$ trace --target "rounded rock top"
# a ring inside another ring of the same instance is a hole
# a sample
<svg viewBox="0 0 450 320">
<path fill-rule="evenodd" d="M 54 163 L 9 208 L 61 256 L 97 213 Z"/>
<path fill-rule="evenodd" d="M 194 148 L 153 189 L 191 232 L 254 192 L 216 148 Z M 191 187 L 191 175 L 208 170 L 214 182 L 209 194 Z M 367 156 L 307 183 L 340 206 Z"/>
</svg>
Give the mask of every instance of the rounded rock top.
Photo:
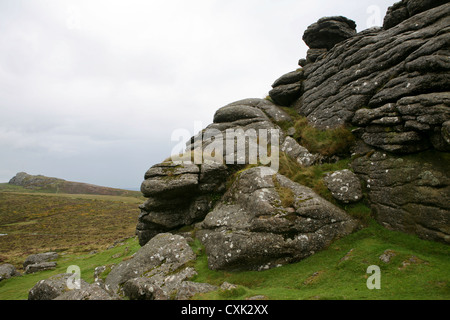
<svg viewBox="0 0 450 320">
<path fill-rule="evenodd" d="M 325 17 L 320 19 L 308 27 L 303 36 L 303 41 L 312 49 L 325 49 L 330 50 L 337 44 L 355 35 L 356 35 L 356 24 L 354 21 L 342 16 L 334 16 L 332 17 Z"/>
</svg>

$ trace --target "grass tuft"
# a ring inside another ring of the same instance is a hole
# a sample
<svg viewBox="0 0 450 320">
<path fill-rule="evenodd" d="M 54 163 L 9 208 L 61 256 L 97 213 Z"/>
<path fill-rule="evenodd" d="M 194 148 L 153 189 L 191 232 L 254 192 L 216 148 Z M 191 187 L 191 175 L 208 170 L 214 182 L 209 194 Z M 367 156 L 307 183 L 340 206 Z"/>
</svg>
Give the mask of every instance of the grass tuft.
<svg viewBox="0 0 450 320">
<path fill-rule="evenodd" d="M 341 155 L 348 155 L 350 148 L 356 139 L 351 132 L 351 130 L 345 126 L 341 126 L 333 129 L 323 130 L 318 129 L 309 124 L 307 117 L 301 117 L 296 120 L 294 127 L 296 130 L 294 137 L 297 141 L 312 153 L 318 153 L 324 156 Z"/>
</svg>

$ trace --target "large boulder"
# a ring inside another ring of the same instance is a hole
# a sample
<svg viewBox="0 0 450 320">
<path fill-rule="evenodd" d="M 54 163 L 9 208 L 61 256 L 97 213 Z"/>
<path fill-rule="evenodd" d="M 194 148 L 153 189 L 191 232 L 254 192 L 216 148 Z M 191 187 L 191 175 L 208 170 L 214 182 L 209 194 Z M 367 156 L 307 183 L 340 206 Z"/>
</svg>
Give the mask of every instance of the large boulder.
<svg viewBox="0 0 450 320">
<path fill-rule="evenodd" d="M 416 14 L 430 9 L 444 4 L 448 2 L 447 0 L 402 0 L 389 7 L 384 19 L 383 28 L 388 29 L 394 27 L 403 21 L 411 17 Z"/>
<path fill-rule="evenodd" d="M 206 250 L 209 267 L 214 270 L 262 270 L 297 261 L 309 256 L 325 247 L 335 239 L 351 233 L 359 225 L 343 211 L 325 200 L 308 188 L 293 182 L 287 178 L 266 167 L 255 167 L 242 172 L 214 210 L 208 214 L 202 224 L 201 229 L 197 233 Z"/>
<path fill-rule="evenodd" d="M 181 236 L 168 233 L 163 233 L 155 236 L 146 244 L 130 259 L 122 262 L 115 266 L 108 275 L 105 280 L 105 288 L 112 293 L 128 294 L 133 298 L 138 297 L 139 287 L 153 287 L 152 292 L 157 289 L 161 289 L 166 296 L 170 296 L 172 292 L 164 292 L 169 288 L 175 290 L 177 284 L 178 284 L 194 275 L 194 270 L 186 265 L 190 262 L 195 260 L 196 256 L 188 244 L 185 238 Z M 137 281 L 136 278 L 144 278 Z M 148 297 L 151 294 L 146 293 Z M 126 288 L 126 292 L 122 291 Z M 129 280 L 130 283 L 126 284 Z M 173 276 L 172 278 L 167 276 Z"/>
</svg>

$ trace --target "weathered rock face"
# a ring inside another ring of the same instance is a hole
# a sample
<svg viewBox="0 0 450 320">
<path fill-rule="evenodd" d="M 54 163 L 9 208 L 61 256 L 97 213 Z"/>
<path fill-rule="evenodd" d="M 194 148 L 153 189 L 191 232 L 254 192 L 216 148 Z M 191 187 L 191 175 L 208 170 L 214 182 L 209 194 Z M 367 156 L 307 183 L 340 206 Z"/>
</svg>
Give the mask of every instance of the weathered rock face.
<svg viewBox="0 0 450 320">
<path fill-rule="evenodd" d="M 28 300 L 120 300 L 119 296 L 109 293 L 98 283 L 90 284 L 80 278 L 79 286 L 81 287 L 73 289 L 69 289 L 68 282 L 73 283 L 73 274 L 68 273 L 66 274 L 61 274 L 55 275 L 47 279 L 39 281 L 29 292 Z"/>
<path fill-rule="evenodd" d="M 214 201 L 214 197 L 224 191 L 224 183 L 228 175 L 227 166 L 219 164 L 204 164 L 200 165 L 190 164 L 177 164 L 173 162 L 166 162 L 156 165 L 149 169 L 145 175 L 145 180 L 142 184 L 141 191 L 148 200 L 140 206 L 141 213 L 137 227 L 137 233 L 141 246 L 145 245 L 151 238 L 158 234 L 178 228 L 202 220 L 211 209 Z"/>
<path fill-rule="evenodd" d="M 317 195 L 310 189 L 295 183 L 266 167 L 256 167 L 245 171 L 239 175 L 224 197 L 212 212 L 208 214 L 202 224 L 202 230 L 197 233 L 205 246 L 210 269 L 243 270 L 261 270 L 301 260 L 328 245 L 332 240 L 348 234 L 357 227 L 357 223 L 344 212 Z"/>
<path fill-rule="evenodd" d="M 144 245 L 153 237 L 159 233 L 172 231 L 183 226 L 202 221 L 208 212 L 212 210 L 215 203 L 225 192 L 225 184 L 230 172 L 241 166 L 249 163 L 249 141 L 245 135 L 250 132 L 258 133 L 260 129 L 280 129 L 275 122 L 292 121 L 291 117 L 279 107 L 267 100 L 259 99 L 245 99 L 222 107 L 214 114 L 214 122 L 187 143 L 187 152 L 190 160 L 195 161 L 195 155 L 199 150 L 205 158 L 207 150 L 213 151 L 214 158 L 207 159 L 200 164 L 190 164 L 180 161 L 169 161 L 158 164 L 149 169 L 145 175 L 145 180 L 142 184 L 141 191 L 148 200 L 140 206 L 141 212 L 137 227 L 140 244 Z M 223 143 L 217 148 L 215 137 L 220 135 Z M 243 144 L 236 142 L 234 137 L 244 137 Z M 270 132 L 266 138 L 271 139 Z M 191 154 L 194 154 L 194 159 L 190 158 Z M 282 132 L 280 139 L 284 139 Z M 231 149 L 226 146 L 231 145 Z"/>
<path fill-rule="evenodd" d="M 303 36 L 304 42 L 312 49 L 325 49 L 330 50 L 337 44 L 355 35 L 356 33 L 356 23 L 350 19 L 340 16 L 334 17 L 326 17 L 319 20 L 315 23 L 308 27 Z"/>
<path fill-rule="evenodd" d="M 20 273 L 18 273 L 16 269 L 13 265 L 9 264 L 1 264 L 0 267 L 0 282 L 3 280 L 9 279 L 9 278 L 20 275 Z"/>
<path fill-rule="evenodd" d="M 299 61 L 301 68 L 283 75 L 274 82 L 268 99 L 246 99 L 229 104 L 217 111 L 211 124 L 187 142 L 187 154 L 197 160 L 200 151 L 202 164 L 183 164 L 172 160 L 153 166 L 146 174 L 141 190 L 148 199 L 141 207 L 137 233 L 143 246 L 159 234 L 200 222 L 201 230 L 196 233 L 206 248 L 210 268 L 230 270 L 260 270 L 300 260 L 325 247 L 332 241 L 355 230 L 358 224 L 343 211 L 317 195 L 310 189 L 298 184 L 258 163 L 252 163 L 249 149 L 252 139 L 261 140 L 248 134 L 262 129 L 271 130 L 271 137 L 278 136 L 278 149 L 304 167 L 320 164 L 324 156 L 313 154 L 299 143 L 304 139 L 300 121 L 294 127 L 293 118 L 281 106 L 290 107 L 306 118 L 319 137 L 319 130 L 335 129 L 342 126 L 353 127 L 355 142 L 350 155 L 338 154 L 351 162 L 354 173 L 348 170 L 334 172 L 323 179 L 334 197 L 343 204 L 360 201 L 366 193 L 379 222 L 389 228 L 417 234 L 423 238 L 449 242 L 450 203 L 448 197 L 450 134 L 449 60 L 450 28 L 450 4 L 446 1 L 404 0 L 389 9 L 383 28 L 373 28 L 357 33 L 355 22 L 343 17 L 323 18 L 308 28 L 303 38 L 310 48 L 306 58 Z M 129 296 L 138 299 L 165 299 L 169 293 L 153 280 L 139 277 L 128 279 L 124 286 Z M 177 284 L 187 282 L 191 274 L 188 268 L 173 279 Z M 241 172 L 247 164 L 258 166 Z M 272 151 L 279 150 L 272 144 Z"/>
<path fill-rule="evenodd" d="M 29 265 L 53 261 L 51 260 L 55 260 L 60 256 L 55 252 L 48 252 L 44 253 L 34 254 L 27 257 L 23 264 L 24 269 Z"/>
<path fill-rule="evenodd" d="M 372 155 L 358 158 L 353 163 L 354 171 L 364 178 L 364 183 L 375 212 L 377 220 L 384 226 L 390 229 L 416 234 L 425 239 L 450 243 L 450 213 L 449 209 L 450 197 L 450 177 L 448 176 L 450 159 L 449 154 L 432 151 L 423 153 L 419 156 L 415 155 L 400 157 L 393 156 L 382 152 L 376 152 Z"/>
<path fill-rule="evenodd" d="M 297 101 L 288 104 L 308 119 L 310 123 L 320 129 L 336 128 L 343 125 L 359 127 L 353 131 L 357 138 L 354 156 L 380 151 L 388 156 L 389 161 L 355 160 L 354 170 L 364 182 L 370 179 L 380 188 L 367 188 L 368 196 L 380 222 L 390 228 L 415 233 L 424 238 L 447 242 L 448 230 L 445 226 L 450 216 L 450 206 L 443 196 L 447 189 L 440 184 L 427 186 L 426 193 L 436 195 L 425 200 L 421 191 L 424 187 L 415 186 L 410 175 L 403 174 L 413 167 L 419 175 L 438 170 L 441 182 L 449 180 L 450 164 L 445 153 L 450 151 L 450 91 L 450 28 L 450 5 L 449 1 L 403 0 L 390 7 L 385 18 L 383 28 L 373 28 L 345 36 L 335 43 L 323 44 L 320 29 L 323 19 L 309 27 L 303 39 L 311 48 L 306 59 L 301 60 L 302 69 L 295 71 L 301 75 L 302 91 L 297 93 Z M 438 157 L 444 159 L 440 166 L 432 171 L 436 163 L 422 153 L 438 151 Z M 390 161 L 400 163 L 397 171 L 393 169 Z M 348 27 L 344 21 L 331 23 L 338 23 L 344 29 Z M 394 174 L 396 185 L 390 184 Z M 411 155 L 408 161 L 403 160 L 405 155 Z M 377 171 L 377 166 L 386 169 Z M 366 163 L 376 163 L 373 167 Z"/>
</svg>

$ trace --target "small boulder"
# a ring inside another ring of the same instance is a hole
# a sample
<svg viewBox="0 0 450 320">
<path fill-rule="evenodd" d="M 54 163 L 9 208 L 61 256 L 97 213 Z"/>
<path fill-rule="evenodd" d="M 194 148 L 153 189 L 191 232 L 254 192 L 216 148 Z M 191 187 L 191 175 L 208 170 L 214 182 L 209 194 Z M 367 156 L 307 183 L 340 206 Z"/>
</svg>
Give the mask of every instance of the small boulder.
<svg viewBox="0 0 450 320">
<path fill-rule="evenodd" d="M 255 120 L 260 119 L 265 119 L 268 117 L 261 110 L 255 107 L 250 106 L 246 105 L 228 105 L 223 107 L 216 111 L 213 122 L 216 123 L 222 123 L 233 122 L 239 120 L 253 119 Z"/>
<path fill-rule="evenodd" d="M 332 173 L 328 173 L 324 178 L 324 181 L 326 185 L 331 192 L 334 198 L 339 201 L 345 203 L 352 203 L 360 201 L 363 197 L 360 180 L 358 178 L 354 173 L 347 169 L 344 170 L 336 171 Z"/>
<path fill-rule="evenodd" d="M 16 270 L 16 269 L 13 265 L 9 264 L 4 264 L 0 265 L 0 281 L 8 279 L 14 276 L 20 275 Z"/>
<path fill-rule="evenodd" d="M 304 42 L 312 49 L 325 49 L 329 50 L 335 46 L 336 44 L 356 35 L 356 24 L 353 20 L 340 16 L 333 17 L 324 17 L 308 27 L 303 36 Z"/>
<path fill-rule="evenodd" d="M 148 275 L 128 280 L 123 286 L 123 293 L 132 300 L 170 300 L 177 299 L 177 295 L 184 282 L 198 274 L 191 266 L 174 273 L 168 273 L 164 271 L 147 276 Z"/>
<path fill-rule="evenodd" d="M 66 274 L 61 274 L 53 276 L 45 280 L 39 281 L 29 292 L 28 296 L 28 300 L 52 300 L 65 293 L 69 291 L 69 289 L 67 285 L 69 278 L 73 276 L 73 274 L 68 273 Z M 86 288 L 89 284 L 81 279 L 80 282 L 81 288 Z"/>
<path fill-rule="evenodd" d="M 303 67 L 307 65 L 307 60 L 303 58 L 301 58 L 300 60 L 299 58 L 298 64 L 299 66 Z"/>
<path fill-rule="evenodd" d="M 55 269 L 57 264 L 56 262 L 40 262 L 42 263 L 38 263 L 27 265 L 27 267 L 25 269 L 25 274 L 35 273 L 38 272 L 42 271 L 51 270 Z"/>
<path fill-rule="evenodd" d="M 127 296 L 131 300 L 168 300 L 168 297 L 161 288 L 159 285 L 154 284 L 152 280 L 145 277 L 137 277 L 139 278 L 134 278 L 127 281 L 125 283 L 123 286 L 123 291 L 125 296 Z"/>
<path fill-rule="evenodd" d="M 224 291 L 228 291 L 232 290 L 237 289 L 237 285 L 229 283 L 230 282 L 223 282 L 220 287 L 221 290 Z"/>
<path fill-rule="evenodd" d="M 290 84 L 298 82 L 304 80 L 304 71 L 302 70 L 296 70 L 298 71 L 293 71 L 286 74 L 277 79 L 272 85 L 272 88 L 282 85 Z"/>
<path fill-rule="evenodd" d="M 284 106 L 289 106 L 300 97 L 303 92 L 303 86 L 302 82 L 297 82 L 295 83 L 280 85 L 272 89 L 269 94 L 273 101 L 279 105 Z"/>
<path fill-rule="evenodd" d="M 58 254 L 55 252 L 47 252 L 45 253 L 34 254 L 29 256 L 28 256 L 23 264 L 23 268 L 26 269 L 27 266 L 32 264 L 36 264 L 44 262 L 47 262 L 58 259 Z"/>
<path fill-rule="evenodd" d="M 213 270 L 263 270 L 299 261 L 313 254 L 330 244 L 333 240 L 350 233 L 357 228 L 358 223 L 340 209 L 320 197 L 309 188 L 296 183 L 266 167 L 255 167 L 242 172 L 216 207 L 205 218 L 197 235 L 205 247 L 208 258 L 208 266 Z"/>
</svg>

